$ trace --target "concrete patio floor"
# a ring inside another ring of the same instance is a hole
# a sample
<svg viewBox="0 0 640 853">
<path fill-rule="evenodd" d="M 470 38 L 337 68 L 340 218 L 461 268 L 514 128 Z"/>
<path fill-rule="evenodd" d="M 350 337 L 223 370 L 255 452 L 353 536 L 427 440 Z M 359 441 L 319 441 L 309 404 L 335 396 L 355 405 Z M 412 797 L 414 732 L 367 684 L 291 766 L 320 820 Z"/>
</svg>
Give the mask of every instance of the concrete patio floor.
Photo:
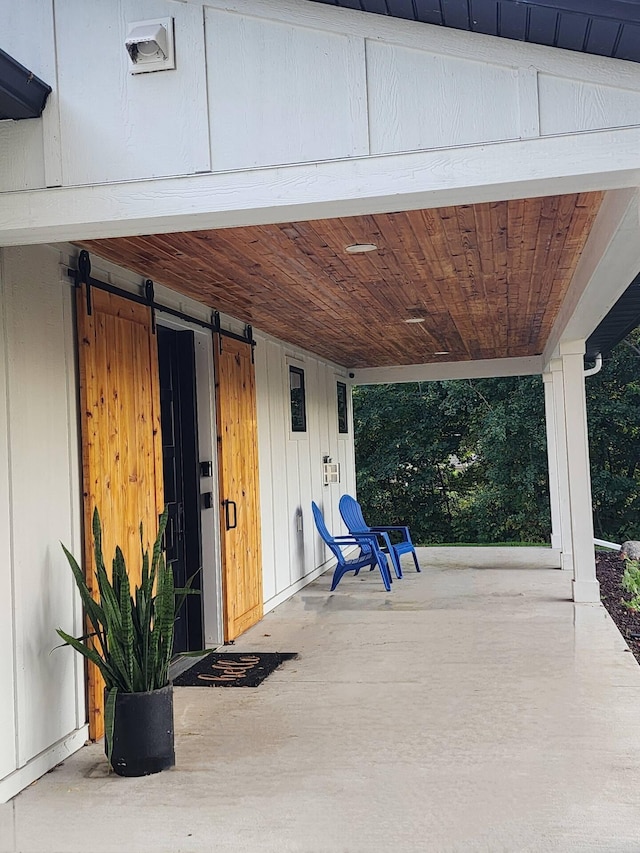
<svg viewBox="0 0 640 853">
<path fill-rule="evenodd" d="M 405 577 L 386 594 L 377 573 L 345 578 L 333 595 L 329 593 L 330 572 L 271 613 L 236 643 L 235 650 L 298 651 L 300 658 L 286 663 L 256 689 L 178 688 L 175 697 L 176 769 L 139 780 L 109 776 L 100 744 L 86 747 L 0 809 L 0 853 L 181 853 L 189 851 L 309 851 L 612 851 L 640 851 L 640 669 L 603 608 L 570 602 L 570 576 L 544 566 L 550 552 L 532 549 L 481 550 L 421 549 L 422 575 L 408 568 Z"/>
</svg>

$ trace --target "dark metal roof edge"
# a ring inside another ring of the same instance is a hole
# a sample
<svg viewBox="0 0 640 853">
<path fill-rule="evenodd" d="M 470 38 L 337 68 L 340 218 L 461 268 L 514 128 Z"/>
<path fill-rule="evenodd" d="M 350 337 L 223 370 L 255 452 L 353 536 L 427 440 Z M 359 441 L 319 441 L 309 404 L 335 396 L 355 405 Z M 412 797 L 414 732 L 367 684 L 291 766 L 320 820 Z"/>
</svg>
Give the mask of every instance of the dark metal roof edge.
<svg viewBox="0 0 640 853">
<path fill-rule="evenodd" d="M 40 117 L 52 88 L 7 53 L 0 48 L 0 120 L 10 119 L 17 120 Z"/>
<path fill-rule="evenodd" d="M 392 18 L 468 32 L 623 61 L 640 63 L 640 0 L 311 0 L 316 3 Z"/>
<path fill-rule="evenodd" d="M 564 12 L 583 15 L 591 18 L 628 23 L 640 23 L 640 4 L 634 0 L 594 0 L 509 0 L 517 5 L 543 7 L 559 12 Z"/>
</svg>

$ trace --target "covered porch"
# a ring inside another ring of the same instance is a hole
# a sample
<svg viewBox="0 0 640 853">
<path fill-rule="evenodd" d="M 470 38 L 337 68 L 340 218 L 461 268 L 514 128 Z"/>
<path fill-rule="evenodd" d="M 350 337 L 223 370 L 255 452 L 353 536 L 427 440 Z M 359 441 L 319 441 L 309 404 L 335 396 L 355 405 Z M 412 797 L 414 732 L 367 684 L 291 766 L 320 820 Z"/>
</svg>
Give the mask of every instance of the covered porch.
<svg viewBox="0 0 640 853">
<path fill-rule="evenodd" d="M 600 607 L 594 562 L 584 385 L 584 345 L 640 271 L 640 69 L 631 50 L 635 21 L 619 22 L 611 51 L 590 43 L 611 22 L 589 25 L 583 44 L 610 58 L 490 36 L 404 20 L 303 0 L 154 0 L 153 9 L 175 37 L 177 67 L 147 75 L 129 67 L 128 33 L 141 14 L 134 0 L 13 4 L 4 0 L 15 57 L 55 85 L 41 118 L 0 127 L 0 291 L 0 593 L 0 637 L 7 652 L 0 662 L 0 799 L 8 799 L 62 759 L 100 729 L 100 685 L 85 704 L 85 672 L 77 660 L 49 654 L 61 623 L 81 634 L 82 614 L 58 541 L 89 555 L 89 512 L 112 501 L 114 537 L 136 536 L 140 518 L 154 520 L 163 503 L 181 504 L 170 499 L 159 438 L 188 432 L 189 441 L 167 443 L 189 458 L 189 502 L 202 534 L 190 537 L 203 580 L 202 623 L 194 630 L 207 646 L 238 637 L 238 646 L 285 644 L 303 656 L 254 694 L 179 697 L 179 770 L 162 779 L 113 787 L 113 803 L 99 803 L 111 783 L 91 748 L 0 812 L 0 843 L 18 849 L 158 849 L 157 816 L 167 850 L 197 848 L 206 832 L 214 847 L 237 850 L 278 843 L 296 826 L 290 849 L 400 847 L 408 838 L 433 840 L 434 846 L 534 847 L 542 832 L 578 843 L 589 822 L 570 802 L 596 804 L 596 789 L 616 800 L 615 771 L 630 764 L 625 713 L 637 703 L 618 664 L 627 657 Z M 388 598 L 366 578 L 329 599 L 327 578 L 308 588 L 327 562 L 308 513 L 317 499 L 337 530 L 339 493 L 355 489 L 354 442 L 348 391 L 351 384 L 542 374 L 545 380 L 553 557 L 557 568 L 515 569 L 487 569 L 434 569 L 421 579 L 411 577 Z M 189 382 L 167 383 L 164 391 L 189 387 L 189 430 L 162 423 L 155 315 L 168 340 L 189 333 Z M 231 460 L 247 460 L 245 527 L 237 532 Z M 79 251 L 90 252 L 96 282 L 126 291 L 126 306 L 108 297 L 80 270 Z M 241 387 L 245 433 L 232 445 L 227 414 Z M 532 802 L 532 820 L 512 845 L 506 802 L 517 816 Z M 308 430 L 292 420 L 292 390 L 308 392 Z M 341 464 L 342 483 L 324 483 L 324 464 Z M 611 806 L 602 840 L 625 823 Z M 243 345 L 242 355 L 221 344 L 222 337 Z"/>
<path fill-rule="evenodd" d="M 571 574 L 554 570 L 550 549 L 420 549 L 421 576 L 409 570 L 387 595 L 375 573 L 345 579 L 335 594 L 329 595 L 329 572 L 270 613 L 237 641 L 235 649 L 297 651 L 300 659 L 286 663 L 257 689 L 176 689 L 176 769 L 148 778 L 122 779 L 108 775 L 101 743 L 86 747 L 0 809 L 0 852 L 150 851 L 277 851 L 488 850 L 549 851 L 586 850 L 629 851 L 637 849 L 637 814 L 640 803 L 640 746 L 632 735 L 640 699 L 640 670 L 603 607 L 571 602 Z"/>
</svg>

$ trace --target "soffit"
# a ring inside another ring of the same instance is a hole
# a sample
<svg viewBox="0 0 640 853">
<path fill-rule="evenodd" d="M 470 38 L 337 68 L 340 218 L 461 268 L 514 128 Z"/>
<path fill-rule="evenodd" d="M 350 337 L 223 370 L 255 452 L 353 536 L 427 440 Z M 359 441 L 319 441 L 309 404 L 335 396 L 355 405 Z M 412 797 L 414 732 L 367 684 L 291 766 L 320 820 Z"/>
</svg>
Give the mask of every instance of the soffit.
<svg viewBox="0 0 640 853">
<path fill-rule="evenodd" d="M 374 215 L 281 224 L 88 241 L 81 244 L 91 252 L 182 293 L 269 334 L 345 366 L 356 368 L 541 355 L 602 199 L 602 193 L 585 193 Z M 375 243 L 377 251 L 352 256 L 343 249 L 353 243 Z M 424 317 L 424 322 L 410 324 L 405 321 Z"/>
<path fill-rule="evenodd" d="M 640 324 L 640 275 L 638 275 L 629 286 L 606 316 L 586 341 L 586 359 L 593 359 L 599 354 L 605 356 L 634 329 Z"/>
</svg>

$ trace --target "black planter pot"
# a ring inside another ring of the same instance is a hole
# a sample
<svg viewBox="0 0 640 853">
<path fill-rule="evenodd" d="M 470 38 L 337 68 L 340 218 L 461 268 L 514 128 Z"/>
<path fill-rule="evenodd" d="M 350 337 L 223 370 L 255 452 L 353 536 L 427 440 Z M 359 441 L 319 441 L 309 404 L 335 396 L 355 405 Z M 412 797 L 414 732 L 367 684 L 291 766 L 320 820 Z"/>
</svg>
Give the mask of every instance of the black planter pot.
<svg viewBox="0 0 640 853">
<path fill-rule="evenodd" d="M 172 684 L 157 690 L 143 693 L 119 693 L 116 696 L 112 754 L 111 764 L 116 774 L 128 777 L 148 775 L 170 768 L 175 765 L 173 714 L 173 691 Z M 108 755 L 106 740 L 105 749 Z"/>
</svg>

